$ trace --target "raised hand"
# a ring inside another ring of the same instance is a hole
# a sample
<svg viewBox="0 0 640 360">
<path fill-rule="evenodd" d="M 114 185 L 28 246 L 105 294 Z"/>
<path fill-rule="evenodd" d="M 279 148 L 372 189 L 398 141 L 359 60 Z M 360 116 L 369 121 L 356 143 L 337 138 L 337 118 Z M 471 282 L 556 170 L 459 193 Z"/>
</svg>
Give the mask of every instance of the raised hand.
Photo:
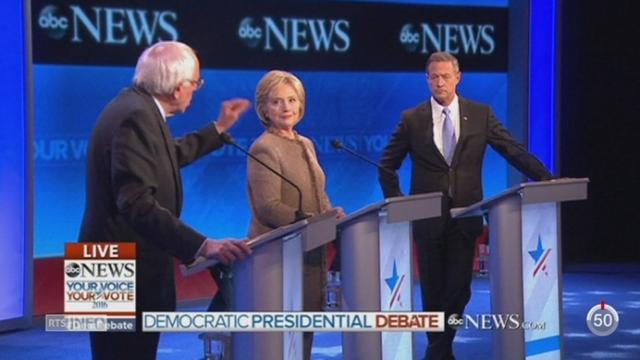
<svg viewBox="0 0 640 360">
<path fill-rule="evenodd" d="M 235 124 L 241 116 L 243 114 L 250 108 L 251 104 L 249 100 L 241 98 L 235 98 L 223 102 L 221 108 L 220 113 L 215 125 L 219 133 L 225 132 L 235 125 Z"/>
</svg>

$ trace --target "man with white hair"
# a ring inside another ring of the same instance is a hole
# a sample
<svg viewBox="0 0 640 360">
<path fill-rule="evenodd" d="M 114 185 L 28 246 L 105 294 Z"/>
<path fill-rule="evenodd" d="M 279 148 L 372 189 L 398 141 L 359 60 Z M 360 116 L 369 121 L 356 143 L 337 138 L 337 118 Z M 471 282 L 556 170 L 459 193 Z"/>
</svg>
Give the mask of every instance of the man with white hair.
<svg viewBox="0 0 640 360">
<path fill-rule="evenodd" d="M 80 242 L 135 242 L 137 247 L 136 297 L 137 329 L 136 333 L 98 332 L 91 333 L 92 359 L 155 359 L 160 333 L 142 333 L 140 314 L 145 311 L 174 311 L 176 303 L 172 256 L 188 263 L 198 256 L 216 259 L 227 265 L 251 253 L 245 242 L 228 239 L 213 241 L 179 220 L 183 198 L 180 169 L 223 145 L 220 134 L 228 130 L 251 105 L 247 99 L 234 99 L 223 102 L 217 121 L 179 139 L 174 139 L 166 122 L 169 117 L 185 112 L 190 105 L 194 92 L 201 88 L 205 80 L 201 78 L 199 61 L 191 47 L 179 42 L 160 42 L 146 49 L 140 57 L 136 67 L 133 86 L 125 89 L 107 105 L 97 120 L 90 141 L 87 159 L 86 206 L 79 238 Z"/>
</svg>

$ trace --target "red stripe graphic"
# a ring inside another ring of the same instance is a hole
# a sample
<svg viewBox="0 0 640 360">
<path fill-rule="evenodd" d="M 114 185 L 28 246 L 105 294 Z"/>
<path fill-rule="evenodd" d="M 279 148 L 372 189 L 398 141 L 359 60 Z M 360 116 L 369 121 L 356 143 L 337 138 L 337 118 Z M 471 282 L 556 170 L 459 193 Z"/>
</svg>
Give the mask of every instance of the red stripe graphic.
<svg viewBox="0 0 640 360">
<path fill-rule="evenodd" d="M 398 283 L 398 285 L 393 295 L 390 303 L 389 306 L 391 308 L 398 297 L 399 299 L 399 294 L 401 286 L 405 277 L 405 275 L 402 275 Z"/>
<path fill-rule="evenodd" d="M 545 261 L 551 250 L 552 249 L 547 249 L 547 250 L 544 255 L 542 259 L 534 271 L 533 276 L 535 277 L 536 275 L 543 265 Z"/>
</svg>

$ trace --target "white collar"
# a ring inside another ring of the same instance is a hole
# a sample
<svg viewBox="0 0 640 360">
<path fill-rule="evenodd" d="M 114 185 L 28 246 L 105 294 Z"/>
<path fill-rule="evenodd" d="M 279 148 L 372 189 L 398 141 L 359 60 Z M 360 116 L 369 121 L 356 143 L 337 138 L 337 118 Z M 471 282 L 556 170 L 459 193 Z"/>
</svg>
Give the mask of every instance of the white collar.
<svg viewBox="0 0 640 360">
<path fill-rule="evenodd" d="M 440 104 L 431 96 L 430 101 L 432 108 L 432 114 L 437 115 L 434 120 L 438 122 L 442 121 L 442 114 L 445 107 Z M 459 114 L 459 99 L 456 93 L 453 100 L 446 108 L 450 109 L 452 118 L 453 118 L 454 114 Z"/>
</svg>

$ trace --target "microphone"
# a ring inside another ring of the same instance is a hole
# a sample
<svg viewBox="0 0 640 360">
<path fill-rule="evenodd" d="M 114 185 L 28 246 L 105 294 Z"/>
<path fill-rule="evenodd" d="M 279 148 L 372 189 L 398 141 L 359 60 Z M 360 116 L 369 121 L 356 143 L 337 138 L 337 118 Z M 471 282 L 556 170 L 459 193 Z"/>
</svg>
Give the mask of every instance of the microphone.
<svg viewBox="0 0 640 360">
<path fill-rule="evenodd" d="M 348 153 L 366 162 L 375 166 L 386 173 L 395 177 L 397 175 L 392 171 L 387 168 L 383 167 L 376 162 L 360 154 L 345 146 L 342 142 L 337 139 L 332 139 L 330 142 L 333 148 L 340 150 L 344 150 Z"/>
<path fill-rule="evenodd" d="M 279 172 L 274 169 L 252 154 L 244 148 L 236 143 L 230 134 L 224 132 L 220 134 L 221 140 L 226 144 L 228 144 L 236 148 L 260 164 L 289 184 L 297 190 L 298 194 L 298 208 L 295 212 L 295 218 L 294 222 L 300 221 L 310 217 L 311 216 L 302 211 L 302 192 L 298 186 Z"/>
</svg>

